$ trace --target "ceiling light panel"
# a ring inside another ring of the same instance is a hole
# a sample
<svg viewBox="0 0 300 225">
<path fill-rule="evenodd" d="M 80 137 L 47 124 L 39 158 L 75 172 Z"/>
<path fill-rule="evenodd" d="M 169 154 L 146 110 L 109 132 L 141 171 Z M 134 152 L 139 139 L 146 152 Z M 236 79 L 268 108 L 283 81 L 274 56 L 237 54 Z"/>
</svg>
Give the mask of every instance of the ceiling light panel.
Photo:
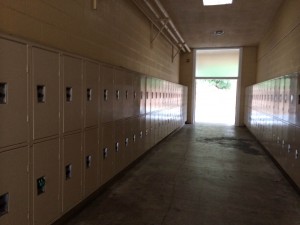
<svg viewBox="0 0 300 225">
<path fill-rule="evenodd" d="M 203 4 L 206 6 L 217 5 L 221 5 L 232 4 L 232 0 L 203 0 Z"/>
</svg>

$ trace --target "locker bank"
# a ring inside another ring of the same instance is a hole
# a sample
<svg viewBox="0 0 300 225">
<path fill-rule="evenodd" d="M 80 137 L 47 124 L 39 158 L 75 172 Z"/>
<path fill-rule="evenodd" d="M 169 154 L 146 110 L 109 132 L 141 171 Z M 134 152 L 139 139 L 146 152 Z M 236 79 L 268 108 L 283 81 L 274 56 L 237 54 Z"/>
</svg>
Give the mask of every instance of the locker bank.
<svg viewBox="0 0 300 225">
<path fill-rule="evenodd" d="M 184 151 L 193 147 L 194 134 L 204 129 L 203 135 L 208 135 L 212 128 L 208 125 L 195 125 L 195 75 L 196 53 L 197 49 L 220 49 L 235 48 L 240 50 L 235 129 L 243 129 L 260 143 L 257 148 L 264 148 L 259 155 L 267 153 L 268 164 L 273 165 L 276 176 L 283 176 L 285 190 L 293 196 L 291 207 L 294 216 L 300 219 L 300 199 L 292 187 L 298 190 L 300 186 L 300 113 L 300 0 L 251 1 L 243 0 L 233 0 L 232 4 L 225 3 L 215 6 L 205 6 L 202 0 L 175 1 L 167 0 L 96 0 L 56 1 L 42 0 L 0 0 L 0 201 L 0 225 L 49 225 L 55 223 L 67 224 L 67 220 L 107 189 L 111 190 L 128 175 L 149 167 L 148 157 L 167 157 L 150 168 L 160 178 L 159 171 L 169 167 L 171 174 L 185 171 L 179 160 L 173 165 L 175 169 L 172 173 L 169 159 L 179 159 L 179 154 L 185 162 L 190 155 Z M 140 219 L 137 224 L 220 224 L 212 219 L 194 220 L 179 209 L 176 215 L 180 219 L 168 220 L 167 213 L 160 222 Z M 110 223 L 101 219 L 95 224 L 136 224 L 129 221 L 137 214 Z M 171 199 L 167 212 L 172 211 L 176 190 L 173 185 L 172 191 L 161 194 Z M 178 154 L 170 155 L 162 150 L 169 144 L 174 151 L 180 147 Z M 294 220 L 277 220 L 272 217 L 273 224 L 294 224 Z M 140 202 L 147 202 L 153 196 L 144 190 L 145 194 Z M 152 218 L 159 217 L 161 210 L 155 208 L 154 212 Z M 245 219 L 245 224 L 272 224 L 267 222 L 253 223 Z M 168 180 L 167 175 L 160 185 L 165 187 Z M 188 201 L 186 196 L 182 193 L 180 200 Z M 197 150 L 205 148 L 206 144 L 197 146 Z M 140 211 L 150 211 L 154 209 L 150 209 L 141 207 Z M 216 128 L 217 135 L 224 128 Z M 199 160 L 211 154 L 207 152 Z M 183 176 L 189 176 L 187 168 Z M 156 205 L 164 205 L 163 199 Z M 118 209 L 113 217 L 118 218 Z M 217 202 L 217 198 L 206 201 Z M 232 222 L 223 224 L 240 224 Z"/>
</svg>

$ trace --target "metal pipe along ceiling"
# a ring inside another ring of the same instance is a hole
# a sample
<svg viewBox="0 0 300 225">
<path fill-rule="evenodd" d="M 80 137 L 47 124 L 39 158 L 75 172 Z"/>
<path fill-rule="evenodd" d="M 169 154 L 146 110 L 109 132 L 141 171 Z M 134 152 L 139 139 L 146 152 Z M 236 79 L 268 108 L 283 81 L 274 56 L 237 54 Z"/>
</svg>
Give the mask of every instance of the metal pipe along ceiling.
<svg viewBox="0 0 300 225">
<path fill-rule="evenodd" d="M 163 15 L 164 18 L 168 20 L 168 23 L 170 26 L 167 25 L 165 21 L 166 20 L 162 20 L 160 15 L 154 7 L 150 4 L 148 0 L 143 0 L 145 4 L 150 10 L 154 15 L 160 22 L 165 28 L 169 34 L 173 39 L 182 51 L 184 52 L 188 51 L 189 52 L 191 51 L 187 44 L 185 42 L 176 28 L 174 24 L 170 18 L 168 14 L 159 1 L 160 0 L 154 0 L 157 6 Z"/>
</svg>

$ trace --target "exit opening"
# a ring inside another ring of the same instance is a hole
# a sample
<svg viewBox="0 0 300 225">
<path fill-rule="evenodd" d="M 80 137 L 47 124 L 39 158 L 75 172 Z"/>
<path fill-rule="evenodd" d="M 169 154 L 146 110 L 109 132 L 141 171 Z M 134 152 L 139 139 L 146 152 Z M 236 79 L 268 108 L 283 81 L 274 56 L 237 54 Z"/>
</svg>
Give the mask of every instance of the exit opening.
<svg viewBox="0 0 300 225">
<path fill-rule="evenodd" d="M 236 98 L 239 69 L 239 49 L 208 49 L 204 50 L 196 50 L 196 85 L 195 123 L 214 123 L 230 125 L 234 125 L 236 116 Z"/>
</svg>

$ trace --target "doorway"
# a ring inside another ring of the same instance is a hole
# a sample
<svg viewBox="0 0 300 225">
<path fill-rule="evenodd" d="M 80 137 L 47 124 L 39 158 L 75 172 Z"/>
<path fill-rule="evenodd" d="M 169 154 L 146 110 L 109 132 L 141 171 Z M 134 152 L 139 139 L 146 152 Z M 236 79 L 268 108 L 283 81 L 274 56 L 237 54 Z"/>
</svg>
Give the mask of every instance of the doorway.
<svg viewBox="0 0 300 225">
<path fill-rule="evenodd" d="M 196 79 L 195 118 L 195 123 L 213 123 L 231 125 L 235 125 L 236 111 L 236 98 L 239 69 L 239 49 L 205 49 L 205 50 L 196 50 Z"/>
</svg>

